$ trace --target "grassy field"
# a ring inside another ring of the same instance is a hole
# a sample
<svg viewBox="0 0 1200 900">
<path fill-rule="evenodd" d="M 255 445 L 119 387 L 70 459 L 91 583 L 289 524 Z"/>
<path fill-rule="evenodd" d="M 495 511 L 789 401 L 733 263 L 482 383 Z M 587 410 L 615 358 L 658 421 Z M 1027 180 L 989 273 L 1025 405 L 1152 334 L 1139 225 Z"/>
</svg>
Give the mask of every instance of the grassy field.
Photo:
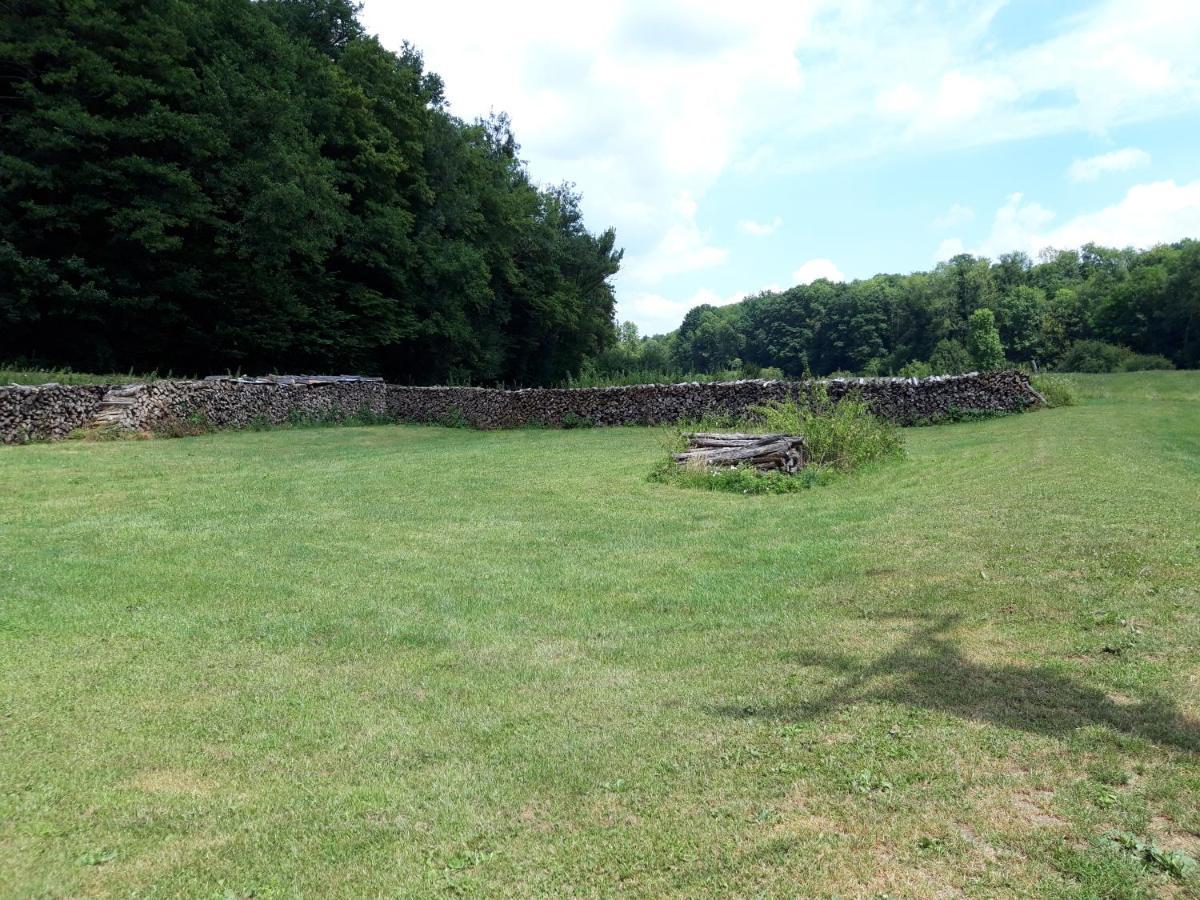
<svg viewBox="0 0 1200 900">
<path fill-rule="evenodd" d="M 647 896 L 1200 896 L 1200 877 L 1176 875 L 1200 846 L 1200 372 L 1080 377 L 1087 400 L 1077 407 L 906 432 L 908 459 L 801 494 L 755 498 L 648 483 L 663 437 L 654 429 L 483 432 L 398 426 L 223 434 L 188 439 L 0 447 L 0 894 L 7 896 Z"/>
</svg>

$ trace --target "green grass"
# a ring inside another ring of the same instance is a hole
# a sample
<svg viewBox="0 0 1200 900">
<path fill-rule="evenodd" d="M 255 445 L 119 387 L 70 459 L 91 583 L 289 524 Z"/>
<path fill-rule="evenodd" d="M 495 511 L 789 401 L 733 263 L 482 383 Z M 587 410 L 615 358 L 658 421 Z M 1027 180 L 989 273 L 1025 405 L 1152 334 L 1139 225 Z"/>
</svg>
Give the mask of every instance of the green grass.
<svg viewBox="0 0 1200 900">
<path fill-rule="evenodd" d="M 8 896 L 560 896 L 564 894 L 651 896 L 1198 896 L 1200 886 L 1151 863 L 1130 841 L 1198 856 L 1200 808 L 1200 374 L 1171 372 L 1082 378 L 1080 406 L 906 432 L 907 459 L 797 494 L 759 497 L 687 490 L 646 480 L 663 449 L 657 429 L 492 432 L 395 426 L 214 434 L 190 439 L 0 447 L 0 894 Z"/>
</svg>

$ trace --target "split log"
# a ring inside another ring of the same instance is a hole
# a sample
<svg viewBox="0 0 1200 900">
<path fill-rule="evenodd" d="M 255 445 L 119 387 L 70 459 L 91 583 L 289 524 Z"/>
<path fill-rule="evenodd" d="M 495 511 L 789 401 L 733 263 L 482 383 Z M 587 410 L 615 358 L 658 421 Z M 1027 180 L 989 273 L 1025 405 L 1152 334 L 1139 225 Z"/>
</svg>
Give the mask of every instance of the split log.
<svg viewBox="0 0 1200 900">
<path fill-rule="evenodd" d="M 685 465 L 733 467 L 739 465 L 750 465 L 762 471 L 780 470 L 791 474 L 804 467 L 808 460 L 803 436 L 776 434 L 755 435 L 742 433 L 721 434 L 715 433 L 693 433 L 688 435 L 688 448 L 674 457 L 677 463 Z"/>
</svg>

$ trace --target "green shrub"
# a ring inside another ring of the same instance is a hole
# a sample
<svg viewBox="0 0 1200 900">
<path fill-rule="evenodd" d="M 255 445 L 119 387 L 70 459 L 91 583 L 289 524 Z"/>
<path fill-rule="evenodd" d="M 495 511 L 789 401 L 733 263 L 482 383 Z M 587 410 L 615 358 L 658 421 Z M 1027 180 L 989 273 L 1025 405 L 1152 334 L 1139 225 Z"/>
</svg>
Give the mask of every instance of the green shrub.
<svg viewBox="0 0 1200 900">
<path fill-rule="evenodd" d="M 992 371 L 1004 368 L 1005 358 L 993 310 L 986 308 L 980 308 L 973 311 L 969 320 L 968 350 L 976 367 L 981 371 Z"/>
<path fill-rule="evenodd" d="M 588 417 L 579 415 L 572 411 L 568 411 L 563 417 L 560 424 L 560 428 L 567 429 L 590 428 L 595 426 L 594 421 Z"/>
<path fill-rule="evenodd" d="M 927 377 L 933 374 L 930 364 L 919 360 L 913 360 L 901 368 L 898 374 L 903 377 L 914 378 L 922 378 Z"/>
<path fill-rule="evenodd" d="M 459 406 L 451 405 L 442 415 L 431 418 L 430 423 L 431 424 L 449 428 L 468 429 L 472 426 Z"/>
<path fill-rule="evenodd" d="M 1087 373 L 1105 373 L 1118 371 L 1121 366 L 1123 355 L 1129 352 L 1118 346 L 1097 340 L 1085 340 L 1075 342 L 1064 355 L 1058 366 L 1059 371 Z"/>
<path fill-rule="evenodd" d="M 930 358 L 929 364 L 933 374 L 945 375 L 961 374 L 970 370 L 972 366 L 972 359 L 970 355 L 960 342 L 952 339 L 942 339 L 937 344 Z"/>
<path fill-rule="evenodd" d="M 911 423 L 915 427 L 956 424 L 967 422 L 976 422 L 1015 415 L 1014 411 L 1001 409 L 981 409 L 960 407 L 951 403 L 944 411 L 936 415 L 919 419 Z"/>
<path fill-rule="evenodd" d="M 1161 354 L 1145 354 L 1131 352 L 1122 360 L 1121 371 L 1128 372 L 1158 370 L 1173 370 L 1175 367 L 1171 360 Z"/>
<path fill-rule="evenodd" d="M 1072 406 L 1076 405 L 1078 401 L 1078 394 L 1074 382 L 1064 376 L 1050 373 L 1042 373 L 1031 377 L 1031 385 L 1045 398 L 1048 408 Z"/>
<path fill-rule="evenodd" d="M 898 428 L 872 414 L 867 403 L 856 395 L 847 395 L 833 402 L 824 389 L 819 387 L 799 401 L 776 402 L 751 408 L 751 412 L 761 421 L 767 431 L 804 435 L 810 458 L 810 464 L 845 472 L 855 470 L 869 463 L 903 455 L 903 443 Z"/>
<path fill-rule="evenodd" d="M 1085 340 L 1074 343 L 1063 357 L 1058 366 L 1060 372 L 1097 373 L 1128 372 L 1150 370 L 1166 370 L 1175 368 L 1173 363 L 1165 357 L 1157 354 L 1139 354 L 1127 348 L 1097 340 Z"/>
</svg>

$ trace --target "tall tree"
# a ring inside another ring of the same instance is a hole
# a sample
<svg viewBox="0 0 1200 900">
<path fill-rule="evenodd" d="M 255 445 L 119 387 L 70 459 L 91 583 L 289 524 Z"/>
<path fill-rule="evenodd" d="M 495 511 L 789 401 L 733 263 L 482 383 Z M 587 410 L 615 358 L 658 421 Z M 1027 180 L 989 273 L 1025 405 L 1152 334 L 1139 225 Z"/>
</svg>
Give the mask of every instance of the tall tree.
<svg viewBox="0 0 1200 900">
<path fill-rule="evenodd" d="M 377 372 L 401 380 L 555 381 L 615 340 L 611 280 L 622 258 L 611 230 L 595 236 L 583 226 L 578 195 L 568 188 L 543 189 L 530 181 L 506 117 L 465 124 L 445 110 L 441 83 L 411 46 L 393 54 L 364 32 L 356 4 L 347 0 L 14 0 L 0 15 L 0 358 L 20 357 L 88 369 L 131 368 L 184 371 L 333 369 Z"/>
</svg>

